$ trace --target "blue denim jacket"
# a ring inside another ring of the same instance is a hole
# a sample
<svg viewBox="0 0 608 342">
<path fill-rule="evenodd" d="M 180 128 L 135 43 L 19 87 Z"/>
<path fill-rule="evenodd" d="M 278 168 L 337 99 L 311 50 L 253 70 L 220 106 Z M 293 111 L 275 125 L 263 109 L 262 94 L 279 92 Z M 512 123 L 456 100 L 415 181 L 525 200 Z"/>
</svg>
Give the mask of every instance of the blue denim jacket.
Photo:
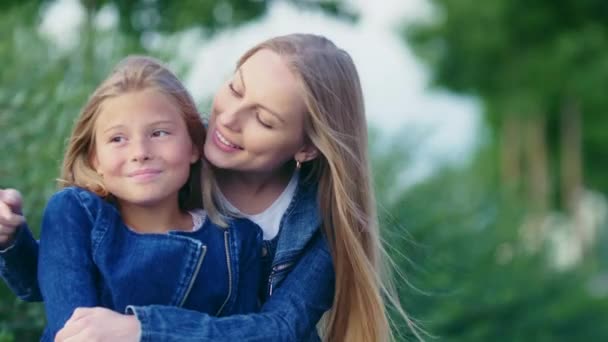
<svg viewBox="0 0 608 342">
<path fill-rule="evenodd" d="M 217 317 L 191 310 L 163 305 L 135 306 L 128 307 L 128 311 L 137 315 L 142 327 L 142 341 L 310 341 L 319 340 L 315 328 L 323 313 L 330 309 L 333 301 L 335 276 L 332 259 L 326 240 L 319 228 L 321 224 L 317 200 L 317 184 L 304 182 L 302 173 L 296 194 L 282 219 L 278 237 L 277 248 L 272 264 L 272 270 L 268 280 L 267 294 L 268 298 L 258 313 Z M 36 284 L 32 279 L 32 268 L 24 269 L 19 267 L 36 256 L 36 245 L 29 231 L 20 232 L 13 247 L 0 255 L 0 272 L 16 294 L 27 300 L 40 300 Z"/>
<path fill-rule="evenodd" d="M 61 329 L 76 307 L 102 306 L 123 313 L 128 305 L 166 305 L 199 311 L 214 315 L 255 312 L 258 308 L 257 291 L 260 274 L 261 229 L 251 221 L 244 219 L 231 220 L 227 229 L 216 226 L 207 219 L 201 228 L 195 231 L 171 231 L 166 234 L 141 234 L 131 230 L 124 224 L 117 209 L 112 205 L 89 191 L 74 187 L 62 190 L 51 197 L 44 212 L 40 242 L 38 280 L 45 304 L 48 325 L 42 340 L 52 340 L 57 331 Z"/>
</svg>

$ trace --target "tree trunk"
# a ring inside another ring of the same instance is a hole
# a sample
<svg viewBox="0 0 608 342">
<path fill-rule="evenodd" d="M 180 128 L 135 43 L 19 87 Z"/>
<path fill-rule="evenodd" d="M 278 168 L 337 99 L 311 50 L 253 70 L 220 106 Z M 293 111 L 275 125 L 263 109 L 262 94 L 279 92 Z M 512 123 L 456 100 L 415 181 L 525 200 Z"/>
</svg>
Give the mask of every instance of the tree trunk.
<svg viewBox="0 0 608 342">
<path fill-rule="evenodd" d="M 528 210 L 522 227 L 523 231 L 524 242 L 530 250 L 536 251 L 541 247 L 545 236 L 544 227 L 544 222 L 546 218 L 549 207 L 549 190 L 548 159 L 547 146 L 545 134 L 546 120 L 546 116 L 538 114 L 539 115 L 532 115 L 524 120 L 526 124 L 524 131 L 523 149 L 525 162 L 524 167 L 524 184 L 525 188 L 524 193 L 527 198 Z"/>
<path fill-rule="evenodd" d="M 525 146 L 524 144 L 527 172 L 527 184 L 530 207 L 533 212 L 543 216 L 549 210 L 549 194 L 548 157 L 545 129 L 546 131 L 546 116 L 538 114 L 530 116 L 527 120 L 527 125 L 525 129 Z"/>
<path fill-rule="evenodd" d="M 588 222 L 585 220 L 583 208 L 581 206 L 583 187 L 582 135 L 582 114 L 579 102 L 571 99 L 566 101 L 562 107 L 561 113 L 561 138 L 560 179 L 561 201 L 562 207 L 569 215 L 574 225 L 574 233 L 582 250 L 585 251 L 592 239 L 594 227 L 590 227 Z"/>
<path fill-rule="evenodd" d="M 511 114 L 509 115 L 504 115 L 501 130 L 500 144 L 501 156 L 501 176 L 503 188 L 509 190 L 518 189 L 521 183 L 521 172 L 522 168 L 521 157 L 522 134 L 523 127 L 521 115 Z"/>
<path fill-rule="evenodd" d="M 579 205 L 582 188 L 582 157 L 581 114 L 580 107 L 577 101 L 569 100 L 562 107 L 560 120 L 561 124 L 561 135 L 560 182 L 561 204 L 563 209 L 574 216 L 576 209 Z"/>
</svg>

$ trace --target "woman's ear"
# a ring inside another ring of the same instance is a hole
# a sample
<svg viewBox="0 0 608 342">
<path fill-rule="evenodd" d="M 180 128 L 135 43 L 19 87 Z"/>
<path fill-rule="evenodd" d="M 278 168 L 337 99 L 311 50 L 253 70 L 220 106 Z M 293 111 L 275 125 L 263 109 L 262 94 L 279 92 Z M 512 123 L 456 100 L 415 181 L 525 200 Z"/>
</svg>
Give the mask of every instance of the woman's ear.
<svg viewBox="0 0 608 342">
<path fill-rule="evenodd" d="M 310 161 L 318 157 L 319 153 L 319 151 L 314 145 L 310 144 L 307 144 L 304 146 L 294 155 L 294 159 L 302 163 L 305 162 Z"/>
</svg>

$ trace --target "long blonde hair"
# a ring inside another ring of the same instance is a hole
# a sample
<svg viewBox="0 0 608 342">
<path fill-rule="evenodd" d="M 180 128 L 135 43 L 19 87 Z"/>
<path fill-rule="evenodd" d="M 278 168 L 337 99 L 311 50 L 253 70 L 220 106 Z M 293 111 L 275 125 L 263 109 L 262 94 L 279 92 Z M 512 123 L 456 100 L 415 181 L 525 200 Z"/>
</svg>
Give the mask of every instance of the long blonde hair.
<svg viewBox="0 0 608 342">
<path fill-rule="evenodd" d="M 270 39 L 259 44 L 245 53 L 238 62 L 239 67 L 250 57 L 260 50 L 267 49 L 280 55 L 294 74 L 298 78 L 308 113 L 305 117 L 305 138 L 319 150 L 320 156 L 303 167 L 303 172 L 318 181 L 318 192 L 324 232 L 328 238 L 336 274 L 334 303 L 325 325 L 324 338 L 329 341 L 386 341 L 392 338 L 388 315 L 385 305 L 385 298 L 398 310 L 412 327 L 411 322 L 401 307 L 386 276 L 376 211 L 376 205 L 368 155 L 367 129 L 362 91 L 357 71 L 350 56 L 324 37 L 306 34 L 291 34 Z"/>
<path fill-rule="evenodd" d="M 118 63 L 111 73 L 97 88 L 89 98 L 76 121 L 65 152 L 59 183 L 59 187 L 76 186 L 84 188 L 106 198 L 111 196 L 104 185 L 102 178 L 98 175 L 91 163 L 91 157 L 95 148 L 95 123 L 104 101 L 129 93 L 150 89 L 156 90 L 168 96 L 180 110 L 185 121 L 192 142 L 202 156 L 206 131 L 194 101 L 183 85 L 173 73 L 160 62 L 150 57 L 142 56 L 129 56 Z M 201 186 L 201 161 L 192 164 L 188 181 L 180 190 L 179 197 L 179 204 L 182 211 L 202 207 Z M 211 206 L 205 210 L 213 212 L 215 207 Z"/>
</svg>

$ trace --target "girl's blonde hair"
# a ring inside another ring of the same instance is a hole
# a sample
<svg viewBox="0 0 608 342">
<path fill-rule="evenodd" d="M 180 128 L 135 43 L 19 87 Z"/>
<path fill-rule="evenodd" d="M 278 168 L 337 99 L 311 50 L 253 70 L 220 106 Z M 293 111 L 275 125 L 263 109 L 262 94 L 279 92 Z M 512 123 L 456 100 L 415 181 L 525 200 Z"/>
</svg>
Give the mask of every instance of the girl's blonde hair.
<svg viewBox="0 0 608 342">
<path fill-rule="evenodd" d="M 186 124 L 191 141 L 202 157 L 206 131 L 194 101 L 183 85 L 173 73 L 159 61 L 150 57 L 140 56 L 129 56 L 118 63 L 111 73 L 98 87 L 89 98 L 76 121 L 65 152 L 59 183 L 59 187 L 76 186 L 87 189 L 105 198 L 111 197 L 105 186 L 101 177 L 90 162 L 95 149 L 95 124 L 104 101 L 129 93 L 152 89 L 161 92 L 170 98 L 179 109 Z M 191 165 L 190 174 L 187 183 L 179 190 L 179 205 L 182 210 L 202 208 L 201 183 L 201 160 Z M 214 206 L 205 210 L 214 212 Z"/>
<path fill-rule="evenodd" d="M 388 315 L 385 305 L 385 299 L 399 312 L 418 336 L 412 323 L 402 309 L 395 294 L 383 261 L 384 253 L 381 245 L 374 193 L 368 155 L 367 129 L 362 91 L 357 71 L 350 56 L 324 37 L 305 34 L 291 34 L 270 39 L 254 47 L 245 53 L 238 62 L 239 67 L 250 57 L 260 50 L 267 49 L 280 55 L 299 81 L 307 111 L 305 118 L 305 138 L 319 150 L 320 156 L 302 168 L 307 176 L 318 182 L 318 192 L 324 232 L 328 239 L 333 258 L 336 275 L 334 303 L 325 323 L 324 339 L 331 341 L 386 341 L 392 338 Z"/>
</svg>

